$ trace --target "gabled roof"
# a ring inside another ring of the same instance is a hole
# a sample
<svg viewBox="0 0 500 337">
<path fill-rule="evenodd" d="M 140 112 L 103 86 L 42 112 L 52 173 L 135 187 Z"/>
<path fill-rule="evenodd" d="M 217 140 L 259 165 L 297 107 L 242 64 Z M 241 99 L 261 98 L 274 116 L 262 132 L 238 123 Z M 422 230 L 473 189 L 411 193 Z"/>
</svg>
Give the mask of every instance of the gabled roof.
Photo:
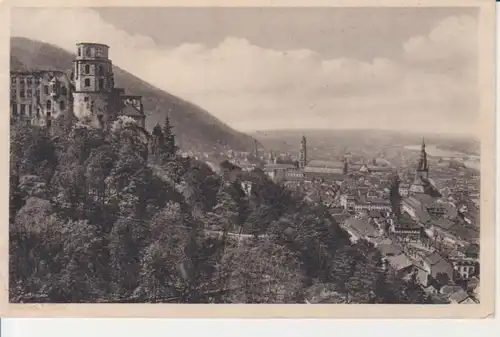
<svg viewBox="0 0 500 337">
<path fill-rule="evenodd" d="M 462 289 L 459 290 L 451 294 L 449 297 L 450 300 L 455 302 L 457 303 L 461 303 L 467 300 L 468 296 L 467 292 L 466 292 Z"/>
<path fill-rule="evenodd" d="M 122 115 L 126 116 L 135 117 L 145 117 L 138 109 L 130 105 L 125 105 L 125 106 L 122 111 Z"/>
<path fill-rule="evenodd" d="M 391 256 L 387 257 L 387 261 L 388 260 L 390 265 L 397 271 L 399 271 L 411 266 L 412 266 L 412 263 L 410 259 L 404 254 L 400 254 L 396 256 Z"/>
<path fill-rule="evenodd" d="M 344 162 L 342 161 L 337 161 L 319 160 L 312 160 L 308 162 L 307 166 L 314 167 L 334 168 L 343 168 L 344 166 Z"/>
<path fill-rule="evenodd" d="M 441 228 L 446 230 L 451 228 L 455 224 L 454 222 L 449 220 L 445 218 L 438 218 L 434 223 L 434 225 Z"/>
</svg>

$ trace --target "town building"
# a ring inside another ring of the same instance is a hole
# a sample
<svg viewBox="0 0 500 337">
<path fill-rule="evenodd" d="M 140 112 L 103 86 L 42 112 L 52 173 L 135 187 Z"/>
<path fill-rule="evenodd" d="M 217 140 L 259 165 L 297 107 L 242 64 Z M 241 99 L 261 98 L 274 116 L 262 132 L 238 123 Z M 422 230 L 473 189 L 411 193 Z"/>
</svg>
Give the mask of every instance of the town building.
<svg viewBox="0 0 500 337">
<path fill-rule="evenodd" d="M 263 167 L 263 171 L 275 182 L 280 183 L 289 188 L 295 189 L 301 186 L 312 185 L 316 183 L 324 183 L 328 184 L 339 185 L 346 179 L 348 166 L 347 161 L 337 161 L 315 160 L 309 161 L 307 147 L 307 140 L 304 135 L 301 140 L 301 146 L 299 152 L 299 159 L 297 165 L 290 163 L 278 163 L 276 159 L 271 156 L 268 161 Z"/>
<path fill-rule="evenodd" d="M 470 259 L 464 258 L 462 259 L 455 259 L 451 261 L 452 264 L 458 275 L 464 280 L 468 280 L 475 276 L 477 263 L 475 259 Z"/>
<path fill-rule="evenodd" d="M 61 115 L 73 113 L 79 120 L 97 128 L 105 128 L 119 116 L 127 116 L 137 121 L 140 126 L 145 127 L 145 117 L 141 96 L 125 95 L 125 89 L 115 87 L 112 61 L 109 58 L 109 46 L 97 43 L 78 43 L 76 57 L 73 63 L 73 68 L 69 75 L 61 71 L 55 70 L 49 70 L 22 72 L 11 72 L 11 122 L 21 121 L 33 125 L 50 127 L 54 119 Z"/>
</svg>

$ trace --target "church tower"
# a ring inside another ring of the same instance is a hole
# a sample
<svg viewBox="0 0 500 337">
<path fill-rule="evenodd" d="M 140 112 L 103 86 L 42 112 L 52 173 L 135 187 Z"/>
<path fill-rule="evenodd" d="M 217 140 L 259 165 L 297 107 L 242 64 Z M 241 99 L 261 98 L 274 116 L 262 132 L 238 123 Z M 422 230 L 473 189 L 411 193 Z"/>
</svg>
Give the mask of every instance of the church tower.
<svg viewBox="0 0 500 337">
<path fill-rule="evenodd" d="M 427 157 L 425 149 L 425 143 L 424 139 L 422 139 L 422 143 L 420 157 L 418 164 L 417 171 L 416 169 L 416 174 L 419 178 L 424 180 L 428 180 L 428 166 Z"/>
<path fill-rule="evenodd" d="M 299 167 L 303 168 L 304 167 L 307 165 L 307 143 L 306 138 L 307 137 L 303 136 L 301 142 L 301 147 L 299 155 Z"/>
<path fill-rule="evenodd" d="M 112 67 L 112 63 L 108 56 L 109 46 L 97 43 L 77 43 L 77 56 L 73 63 L 73 78 L 75 89 L 73 93 L 74 109 L 75 116 L 79 119 L 86 122 L 95 127 L 104 127 L 108 121 L 114 120 L 117 116 L 118 103 L 113 100 L 114 79 Z"/>
</svg>

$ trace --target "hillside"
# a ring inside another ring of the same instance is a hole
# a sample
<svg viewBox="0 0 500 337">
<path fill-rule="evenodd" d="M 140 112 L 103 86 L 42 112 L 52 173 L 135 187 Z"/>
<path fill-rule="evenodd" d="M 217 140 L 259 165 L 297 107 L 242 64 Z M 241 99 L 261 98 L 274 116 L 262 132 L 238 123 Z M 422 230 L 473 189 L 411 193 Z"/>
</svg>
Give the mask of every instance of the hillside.
<svg viewBox="0 0 500 337">
<path fill-rule="evenodd" d="M 253 139 L 249 136 L 234 130 L 200 107 L 168 93 L 153 86 L 114 65 L 115 82 L 117 86 L 125 88 L 127 93 L 137 95 L 142 95 L 145 112 L 147 116 L 146 126 L 150 131 L 157 122 L 163 123 L 166 114 L 170 110 L 169 115 L 177 136 L 178 145 L 184 150 L 198 150 L 209 151 L 220 148 L 220 144 L 226 144 L 230 148 L 236 150 L 249 150 L 253 148 Z M 56 46 L 38 41 L 25 38 L 13 37 L 11 41 L 11 57 L 10 62 L 11 70 L 26 70 L 45 69 L 70 70 L 74 55 Z"/>
</svg>

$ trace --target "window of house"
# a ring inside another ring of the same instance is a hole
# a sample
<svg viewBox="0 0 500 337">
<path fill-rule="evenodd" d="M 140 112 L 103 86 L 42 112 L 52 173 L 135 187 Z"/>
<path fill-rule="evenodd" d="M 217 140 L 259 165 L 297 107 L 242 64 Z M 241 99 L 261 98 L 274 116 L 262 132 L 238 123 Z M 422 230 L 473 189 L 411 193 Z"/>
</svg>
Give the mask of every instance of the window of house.
<svg viewBox="0 0 500 337">
<path fill-rule="evenodd" d="M 46 107 L 49 111 L 52 107 L 51 100 L 47 100 L 46 105 Z"/>
<path fill-rule="evenodd" d="M 49 119 L 48 121 L 47 119 L 47 127 L 50 127 L 51 126 L 51 122 L 53 122 Z"/>
<path fill-rule="evenodd" d="M 33 90 L 29 89 L 27 91 L 27 97 L 32 97 L 32 91 Z"/>
<path fill-rule="evenodd" d="M 21 104 L 20 107 L 20 114 L 21 116 L 25 115 L 26 111 L 26 107 L 25 104 Z"/>
<path fill-rule="evenodd" d="M 86 70 L 84 70 L 85 74 L 89 74 L 90 72 L 90 65 L 85 65 L 84 69 Z"/>
<path fill-rule="evenodd" d="M 16 89 L 12 89 L 11 92 L 11 97 L 12 99 L 16 99 L 17 97 L 17 91 Z"/>
<path fill-rule="evenodd" d="M 37 108 L 36 111 L 36 117 L 40 117 L 40 108 Z"/>
<path fill-rule="evenodd" d="M 88 87 L 90 86 L 90 79 L 85 79 L 84 84 L 87 88 Z"/>
<path fill-rule="evenodd" d="M 40 84 L 40 78 L 39 77 L 35 77 L 35 83 L 36 85 Z"/>
<path fill-rule="evenodd" d="M 41 90 L 37 89 L 35 91 L 35 95 L 38 99 L 40 96 L 40 91 Z"/>
<path fill-rule="evenodd" d="M 59 104 L 60 111 L 61 110 L 65 110 L 65 102 L 64 101 L 60 101 Z"/>
<path fill-rule="evenodd" d="M 12 114 L 13 116 L 17 116 L 17 105 L 18 104 L 14 103 L 12 105 Z"/>
<path fill-rule="evenodd" d="M 28 127 L 31 123 L 31 120 L 26 120 L 25 122 Z"/>
<path fill-rule="evenodd" d="M 78 56 L 81 56 L 81 47 L 79 47 L 78 50 Z"/>
<path fill-rule="evenodd" d="M 15 88 L 17 83 L 16 84 L 16 79 L 15 77 L 11 77 L 11 87 L 14 88 Z"/>
<path fill-rule="evenodd" d="M 26 79 L 27 85 L 31 86 L 32 84 L 32 79 L 33 78 L 29 77 Z"/>
<path fill-rule="evenodd" d="M 86 56 L 89 57 L 91 56 L 91 49 L 90 48 L 86 48 Z"/>
<path fill-rule="evenodd" d="M 67 94 L 67 88 L 64 86 L 62 86 L 61 89 L 61 94 L 62 96 L 66 96 Z"/>
<path fill-rule="evenodd" d="M 23 98 L 25 97 L 25 91 L 26 90 L 22 89 L 20 91 L 20 97 Z"/>
<path fill-rule="evenodd" d="M 99 65 L 99 74 L 100 76 L 104 76 L 104 69 L 102 65 Z"/>
<path fill-rule="evenodd" d="M 84 102 L 88 102 L 89 101 L 89 97 L 87 96 L 84 97 Z"/>
<path fill-rule="evenodd" d="M 47 95 L 49 94 L 49 89 L 48 85 L 44 85 L 44 94 Z"/>
<path fill-rule="evenodd" d="M 103 79 L 99 79 L 99 87 L 101 90 L 104 86 L 104 80 Z"/>
<path fill-rule="evenodd" d="M 50 117 L 51 116 L 51 112 L 49 109 L 46 114 L 47 117 Z"/>
</svg>

